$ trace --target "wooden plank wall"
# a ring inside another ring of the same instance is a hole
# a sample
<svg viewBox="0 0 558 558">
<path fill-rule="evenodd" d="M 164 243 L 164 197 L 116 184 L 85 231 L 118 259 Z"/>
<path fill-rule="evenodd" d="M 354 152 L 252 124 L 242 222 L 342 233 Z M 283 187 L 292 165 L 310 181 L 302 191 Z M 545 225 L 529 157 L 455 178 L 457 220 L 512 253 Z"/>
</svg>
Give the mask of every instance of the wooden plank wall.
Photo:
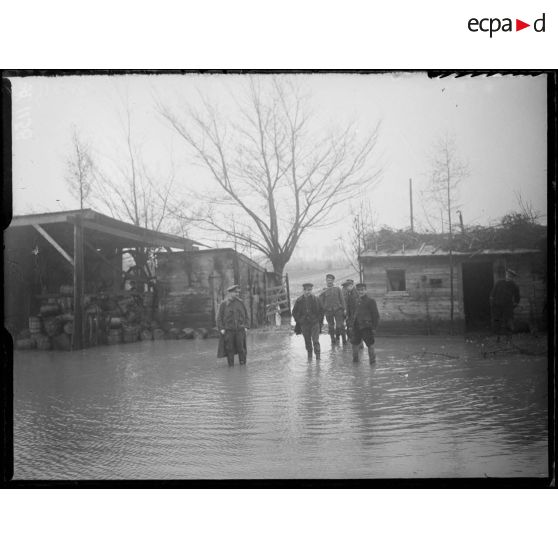
<svg viewBox="0 0 558 558">
<path fill-rule="evenodd" d="M 449 331 L 450 301 L 450 273 L 448 259 L 430 258 L 412 259 L 394 258 L 389 260 L 364 260 L 364 277 L 370 296 L 376 299 L 381 316 L 382 331 L 425 333 L 444 333 Z M 519 328 L 527 324 L 529 329 L 542 329 L 544 325 L 544 314 L 546 310 L 546 277 L 538 255 L 526 254 L 510 257 L 484 256 L 482 261 L 492 261 L 496 280 L 496 268 L 502 265 L 510 267 L 518 273 L 517 283 L 520 289 L 521 301 L 515 313 L 516 322 Z M 463 288 L 461 266 L 461 261 L 472 261 L 458 256 L 454 263 L 454 331 L 464 330 Z M 406 292 L 387 292 L 387 273 L 388 269 L 404 269 L 406 273 Z M 430 279 L 441 279 L 441 286 L 430 287 Z"/>
<path fill-rule="evenodd" d="M 220 303 L 224 300 L 228 288 L 235 283 L 241 284 L 241 297 L 251 315 L 253 328 L 263 324 L 259 317 L 264 300 L 264 274 L 243 257 L 236 258 L 232 250 L 212 250 L 210 251 L 196 251 L 180 253 L 162 254 L 158 257 L 157 273 L 159 294 L 159 320 L 172 322 L 181 327 L 213 327 L 216 322 L 216 316 Z"/>
</svg>

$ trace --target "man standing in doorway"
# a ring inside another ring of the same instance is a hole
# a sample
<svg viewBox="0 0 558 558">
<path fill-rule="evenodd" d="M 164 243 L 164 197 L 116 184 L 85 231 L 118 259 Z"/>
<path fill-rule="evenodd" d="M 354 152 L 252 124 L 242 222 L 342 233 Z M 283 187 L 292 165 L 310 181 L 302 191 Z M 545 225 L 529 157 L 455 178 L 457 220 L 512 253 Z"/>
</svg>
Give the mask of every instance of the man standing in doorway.
<svg viewBox="0 0 558 558">
<path fill-rule="evenodd" d="M 246 344 L 246 331 L 249 326 L 249 322 L 248 313 L 244 304 L 239 298 L 241 290 L 239 285 L 233 285 L 227 290 L 228 294 L 227 298 L 221 303 L 218 314 L 217 321 L 217 326 L 224 339 L 224 351 L 226 355 L 229 366 L 234 366 L 234 355 L 238 353 L 239 363 L 242 365 L 246 364 L 247 353 Z"/>
<path fill-rule="evenodd" d="M 295 331 L 302 333 L 308 355 L 308 360 L 312 360 L 312 348 L 318 361 L 320 358 L 320 349 L 319 336 L 321 323 L 323 319 L 323 311 L 322 306 L 318 298 L 312 293 L 313 283 L 303 283 L 303 294 L 297 299 L 293 308 L 292 314 L 296 324 Z"/>
<path fill-rule="evenodd" d="M 338 344 L 341 336 L 345 337 L 344 317 L 345 313 L 345 309 L 343 295 L 340 287 L 334 285 L 335 276 L 331 274 L 326 274 L 326 288 L 319 294 L 319 299 L 323 308 L 328 325 L 328 332 L 330 336 L 332 345 Z"/>
<path fill-rule="evenodd" d="M 369 297 L 366 292 L 366 285 L 360 282 L 356 287 L 358 295 L 354 310 L 350 315 L 351 340 L 353 357 L 353 362 L 359 362 L 359 346 L 363 340 L 368 348 L 370 365 L 376 362 L 376 358 L 374 346 L 375 340 L 374 335 L 379 322 L 379 314 L 375 300 Z"/>
<path fill-rule="evenodd" d="M 494 331 L 497 336 L 497 342 L 500 342 L 500 335 L 505 334 L 507 342 L 511 342 L 511 337 L 513 329 L 513 316 L 514 308 L 519 304 L 520 298 L 520 291 L 513 279 L 517 276 L 516 272 L 508 268 L 505 272 L 505 278 L 503 277 L 502 270 L 499 270 L 499 279 L 494 286 L 490 294 L 490 302 Z"/>
</svg>

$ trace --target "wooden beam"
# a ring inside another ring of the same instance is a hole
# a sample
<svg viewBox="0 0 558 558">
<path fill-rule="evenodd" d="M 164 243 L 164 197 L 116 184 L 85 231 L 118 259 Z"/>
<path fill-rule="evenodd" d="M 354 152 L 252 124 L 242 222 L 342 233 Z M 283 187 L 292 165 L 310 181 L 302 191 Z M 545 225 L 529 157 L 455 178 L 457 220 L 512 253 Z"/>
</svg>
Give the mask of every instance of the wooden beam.
<svg viewBox="0 0 558 558">
<path fill-rule="evenodd" d="M 84 245 L 88 248 L 95 254 L 113 270 L 117 270 L 119 274 L 119 278 L 121 276 L 122 270 L 117 267 L 114 263 L 110 261 L 100 252 L 92 245 L 88 242 L 89 241 L 84 240 Z"/>
<path fill-rule="evenodd" d="M 33 227 L 53 246 L 71 265 L 74 265 L 74 261 L 73 259 L 41 226 L 33 223 Z"/>
<path fill-rule="evenodd" d="M 72 340 L 72 349 L 83 349 L 84 326 L 85 314 L 83 306 L 84 296 L 84 250 L 83 237 L 84 231 L 78 219 L 74 225 L 74 311 L 74 324 Z"/>
<path fill-rule="evenodd" d="M 68 213 L 54 213 L 50 214 L 29 215 L 23 216 L 14 216 L 10 223 L 10 227 L 14 227 L 31 226 L 67 222 Z"/>
<path fill-rule="evenodd" d="M 136 244 L 159 247 L 162 246 L 168 246 L 184 250 L 188 250 L 192 245 L 192 241 L 188 239 L 180 240 L 173 239 L 163 233 L 157 233 L 149 231 L 144 233 L 143 231 L 135 232 L 130 231 L 88 220 L 84 220 L 81 225 L 85 228 L 106 234 L 114 237 L 131 241 Z"/>
</svg>

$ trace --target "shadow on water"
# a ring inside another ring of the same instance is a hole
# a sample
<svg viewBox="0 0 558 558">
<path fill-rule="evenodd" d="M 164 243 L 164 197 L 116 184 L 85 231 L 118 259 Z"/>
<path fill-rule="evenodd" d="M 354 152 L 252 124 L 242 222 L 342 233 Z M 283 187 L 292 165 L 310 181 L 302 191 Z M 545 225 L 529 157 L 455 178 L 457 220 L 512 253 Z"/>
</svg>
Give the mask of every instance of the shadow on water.
<svg viewBox="0 0 558 558">
<path fill-rule="evenodd" d="M 146 342 L 102 347 L 74 353 L 18 352 L 14 359 L 14 477 L 39 479 L 178 478 L 309 478 L 547 476 L 547 365 L 546 358 L 507 354 L 498 359 L 483 359 L 476 348 L 456 338 L 378 338 L 376 365 L 368 365 L 365 350 L 361 362 L 353 364 L 350 346 L 330 348 L 327 336 L 322 336 L 322 360 L 308 362 L 302 338 L 282 333 L 250 333 L 248 365 L 229 368 L 224 359 L 216 359 L 216 340 Z"/>
</svg>

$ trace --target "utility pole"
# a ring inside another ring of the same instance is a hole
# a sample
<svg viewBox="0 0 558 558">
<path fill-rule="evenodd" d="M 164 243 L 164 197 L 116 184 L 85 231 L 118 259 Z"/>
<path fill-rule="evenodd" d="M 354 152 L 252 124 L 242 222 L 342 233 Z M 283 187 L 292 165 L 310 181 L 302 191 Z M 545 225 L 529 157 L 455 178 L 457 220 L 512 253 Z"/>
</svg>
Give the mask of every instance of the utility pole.
<svg viewBox="0 0 558 558">
<path fill-rule="evenodd" d="M 414 232 L 413 208 L 413 203 L 412 184 L 412 180 L 410 177 L 409 181 L 409 185 L 410 205 L 410 218 L 411 232 Z"/>
<path fill-rule="evenodd" d="M 449 173 L 448 170 L 447 187 L 448 218 L 449 240 L 449 255 L 450 277 L 450 335 L 453 335 L 454 317 L 454 284 L 453 261 L 452 238 L 451 204 L 450 186 L 451 184 Z"/>
</svg>

